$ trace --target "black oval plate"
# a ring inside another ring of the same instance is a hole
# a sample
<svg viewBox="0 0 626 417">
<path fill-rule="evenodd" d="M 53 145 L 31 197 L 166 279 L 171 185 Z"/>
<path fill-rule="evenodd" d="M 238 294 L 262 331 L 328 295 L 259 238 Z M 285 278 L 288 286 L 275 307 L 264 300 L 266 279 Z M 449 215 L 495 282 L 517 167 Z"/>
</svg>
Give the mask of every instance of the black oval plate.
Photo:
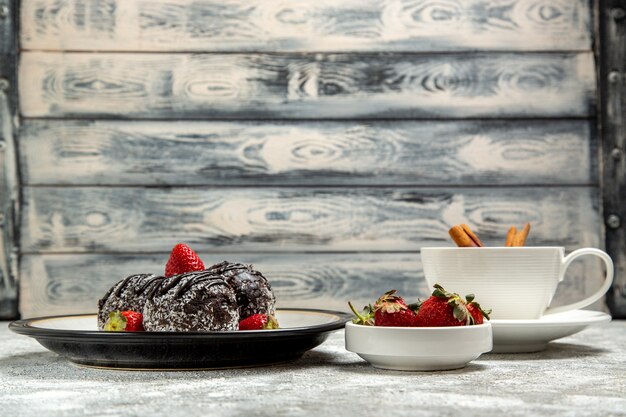
<svg viewBox="0 0 626 417">
<path fill-rule="evenodd" d="M 276 315 L 282 328 L 275 330 L 217 332 L 109 332 L 97 331 L 96 314 L 44 317 L 14 321 L 8 326 L 12 331 L 35 338 L 43 346 L 77 364 L 98 367 L 134 369 L 209 369 L 257 366 L 289 361 L 299 358 L 307 351 L 323 343 L 331 332 L 341 329 L 350 318 L 349 314 L 337 311 L 304 309 L 278 309 Z"/>
</svg>

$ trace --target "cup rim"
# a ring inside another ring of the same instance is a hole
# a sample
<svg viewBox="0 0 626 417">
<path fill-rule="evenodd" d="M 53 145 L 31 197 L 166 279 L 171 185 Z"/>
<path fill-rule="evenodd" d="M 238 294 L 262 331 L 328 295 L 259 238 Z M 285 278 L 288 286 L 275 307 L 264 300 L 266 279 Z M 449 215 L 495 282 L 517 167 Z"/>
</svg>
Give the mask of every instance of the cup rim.
<svg viewBox="0 0 626 417">
<path fill-rule="evenodd" d="M 549 249 L 554 250 L 556 249 L 563 250 L 566 248 L 563 246 L 534 246 L 512 247 L 500 246 L 478 247 L 448 247 L 443 246 L 439 247 L 424 247 L 420 248 L 420 251 L 427 250 L 437 250 L 446 251 L 461 250 L 466 251 L 479 250 L 482 252 L 486 251 L 499 250 L 510 250 L 521 251 L 538 250 L 542 250 Z"/>
</svg>

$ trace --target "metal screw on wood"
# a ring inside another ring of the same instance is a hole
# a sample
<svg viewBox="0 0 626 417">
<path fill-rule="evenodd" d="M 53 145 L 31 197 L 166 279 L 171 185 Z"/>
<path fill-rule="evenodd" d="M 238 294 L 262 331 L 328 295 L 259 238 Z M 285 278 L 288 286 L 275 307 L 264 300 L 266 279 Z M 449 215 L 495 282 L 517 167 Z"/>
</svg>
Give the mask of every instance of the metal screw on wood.
<svg viewBox="0 0 626 417">
<path fill-rule="evenodd" d="M 611 11 L 611 12 L 613 19 L 617 21 L 624 19 L 625 15 L 626 17 L 626 12 L 621 8 L 616 8 Z"/>
<path fill-rule="evenodd" d="M 608 74 L 608 78 L 609 82 L 613 83 L 617 83 L 619 81 L 620 77 L 620 73 L 617 71 L 612 71 Z"/>
<path fill-rule="evenodd" d="M 9 88 L 10 84 L 7 78 L 0 78 L 0 91 L 7 91 Z"/>
<path fill-rule="evenodd" d="M 623 156 L 623 152 L 622 150 L 618 148 L 614 148 L 613 150 L 612 148 L 611 154 L 610 154 L 613 159 L 617 161 L 621 160 Z"/>
<path fill-rule="evenodd" d="M 614 214 L 612 214 L 607 217 L 606 222 L 607 226 L 612 229 L 616 229 L 620 227 L 621 225 L 621 220 L 619 216 Z"/>
</svg>

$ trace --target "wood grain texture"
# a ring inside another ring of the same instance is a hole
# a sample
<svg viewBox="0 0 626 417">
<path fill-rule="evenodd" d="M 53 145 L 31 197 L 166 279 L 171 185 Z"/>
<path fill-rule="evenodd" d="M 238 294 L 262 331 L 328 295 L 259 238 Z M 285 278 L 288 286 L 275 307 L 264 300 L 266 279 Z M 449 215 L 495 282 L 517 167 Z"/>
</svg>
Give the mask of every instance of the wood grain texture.
<svg viewBox="0 0 626 417">
<path fill-rule="evenodd" d="M 251 263 L 268 277 L 275 291 L 279 307 L 322 308 L 348 311 L 347 301 L 351 300 L 358 307 L 371 303 L 384 292 L 390 289 L 396 289 L 409 300 L 427 297 L 431 292 L 424 279 L 419 253 L 398 253 L 290 254 L 228 253 L 222 254 L 200 253 L 208 265 L 225 259 L 238 262 Z M 21 288 L 20 310 L 23 318 L 59 314 L 77 314 L 96 311 L 96 301 L 117 281 L 131 274 L 144 272 L 161 273 L 168 253 L 148 255 L 116 255 L 96 254 L 74 255 L 25 255 L 21 265 Z M 586 294 L 590 294 L 600 285 L 598 281 L 602 275 L 598 264 L 585 264 L 575 263 L 569 270 L 566 280 L 560 285 L 554 300 L 554 305 L 560 305 L 580 299 Z M 592 306 L 598 310 L 607 310 L 601 301 Z"/>
<path fill-rule="evenodd" d="M 429 184 L 593 184 L 597 183 L 596 141 L 591 135 L 590 122 L 585 120 L 547 121 L 373 122 L 236 122 L 189 122 L 38 120 L 25 120 L 20 133 L 21 166 L 24 184 L 49 185 L 59 184 L 70 185 L 150 185 L 165 184 L 188 185 L 375 185 L 398 184 L 410 185 Z"/>
<path fill-rule="evenodd" d="M 470 224 L 488 244 L 502 243 L 509 225 L 531 222 L 534 230 L 527 244 L 576 247 L 599 245 L 599 223 L 596 188 L 579 187 L 432 189 L 350 188 L 223 188 L 25 187 L 21 245 L 23 252 L 151 252 L 166 251 L 181 240 L 200 250 L 235 251 L 416 251 L 422 246 L 450 244 L 447 233 L 451 225 L 463 222 Z"/>
<path fill-rule="evenodd" d="M 587 117 L 594 113 L 596 86 L 593 54 L 589 53 L 511 54 L 358 54 L 113 54 L 25 52 L 21 57 L 19 86 L 21 113 L 27 117 L 88 117 L 101 116 L 117 118 L 300 118 L 378 118 L 567 117 Z"/>
<path fill-rule="evenodd" d="M 587 50 L 591 48 L 591 26 L 590 0 L 316 0 L 265 1 L 261 0 L 163 0 L 141 1 L 115 0 L 29 0 L 23 2 L 21 17 L 21 42 L 24 49 L 106 51 L 298 51 L 437 51 L 460 50 Z"/>
</svg>

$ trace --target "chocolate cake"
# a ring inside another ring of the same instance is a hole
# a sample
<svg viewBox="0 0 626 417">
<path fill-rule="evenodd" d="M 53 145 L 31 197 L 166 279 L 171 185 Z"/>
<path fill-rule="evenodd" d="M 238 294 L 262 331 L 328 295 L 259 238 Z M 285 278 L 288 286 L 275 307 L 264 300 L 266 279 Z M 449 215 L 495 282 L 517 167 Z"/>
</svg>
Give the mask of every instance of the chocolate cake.
<svg viewBox="0 0 626 417">
<path fill-rule="evenodd" d="M 167 331 L 194 332 L 238 330 L 239 317 L 239 310 L 235 293 L 227 281 L 213 270 L 206 270 L 186 273 L 160 280 L 157 285 L 153 286 L 148 294 L 143 311 L 144 326 L 146 331 Z"/>
<path fill-rule="evenodd" d="M 209 270 L 223 277 L 233 289 L 235 292 L 241 320 L 254 314 L 269 314 L 274 315 L 275 311 L 275 297 L 271 287 L 268 281 L 260 272 L 253 269 L 252 266 L 238 263 L 230 263 L 225 261 L 209 268 Z"/>
<path fill-rule="evenodd" d="M 107 292 L 103 298 L 98 301 L 98 328 L 102 330 L 110 312 L 117 310 L 123 311 L 128 310 L 142 312 L 147 296 L 150 291 L 163 277 L 158 277 L 152 274 L 136 274 L 128 277 L 118 282 Z"/>
</svg>

